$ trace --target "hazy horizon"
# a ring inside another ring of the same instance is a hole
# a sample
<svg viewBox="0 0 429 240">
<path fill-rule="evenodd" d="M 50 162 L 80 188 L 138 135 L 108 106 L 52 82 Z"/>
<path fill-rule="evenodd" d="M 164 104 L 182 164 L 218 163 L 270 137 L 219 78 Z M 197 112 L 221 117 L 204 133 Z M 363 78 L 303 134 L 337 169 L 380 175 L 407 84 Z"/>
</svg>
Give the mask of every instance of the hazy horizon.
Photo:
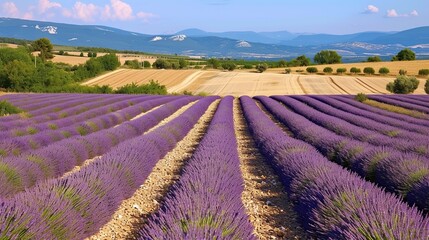
<svg viewBox="0 0 429 240">
<path fill-rule="evenodd" d="M 185 29 L 196 28 L 210 32 L 247 31 L 261 32 L 288 31 L 292 33 L 311 33 L 344 34 L 372 31 L 380 32 L 399 31 L 412 28 L 429 25 L 429 0 L 419 0 L 408 2 L 398 0 L 386 2 L 371 0 L 348 2 L 350 1 L 329 0 L 321 2 L 315 1 L 301 1 L 297 2 L 276 0 L 269 0 L 262 2 L 238 0 L 208 0 L 192 1 L 188 0 L 178 1 L 171 0 L 159 1 L 113 0 L 65 1 L 37 0 L 22 1 L 0 0 L 0 16 L 5 17 L 17 18 L 84 25 L 103 25 L 146 34 L 172 34 Z"/>
</svg>

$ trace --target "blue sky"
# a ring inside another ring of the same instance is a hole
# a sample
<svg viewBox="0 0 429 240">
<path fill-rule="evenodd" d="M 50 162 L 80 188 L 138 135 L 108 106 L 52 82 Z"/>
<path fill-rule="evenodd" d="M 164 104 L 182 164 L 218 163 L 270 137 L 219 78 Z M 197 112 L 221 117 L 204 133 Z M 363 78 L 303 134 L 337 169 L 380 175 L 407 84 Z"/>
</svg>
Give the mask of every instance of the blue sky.
<svg viewBox="0 0 429 240">
<path fill-rule="evenodd" d="M 162 34 L 173 33 L 188 28 L 198 28 L 208 31 L 220 32 L 225 31 L 278 31 L 285 30 L 297 33 L 328 33 L 337 34 L 352 33 L 364 31 L 396 31 L 421 26 L 429 26 L 429 0 L 314 0 L 300 0 L 296 1 L 284 0 L 266 0 L 262 1 L 244 0 L 124 0 L 92 0 L 70 1 L 48 0 L 0 0 L 0 16 L 78 24 L 96 24 L 109 26 L 142 33 L 155 34 Z"/>
</svg>

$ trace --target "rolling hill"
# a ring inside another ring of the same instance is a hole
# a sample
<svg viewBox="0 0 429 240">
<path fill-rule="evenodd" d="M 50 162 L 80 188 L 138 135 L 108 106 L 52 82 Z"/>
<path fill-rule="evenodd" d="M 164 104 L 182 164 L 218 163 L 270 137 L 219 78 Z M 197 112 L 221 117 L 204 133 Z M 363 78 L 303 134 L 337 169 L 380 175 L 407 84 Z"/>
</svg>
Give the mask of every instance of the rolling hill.
<svg viewBox="0 0 429 240">
<path fill-rule="evenodd" d="M 150 35 L 122 30 L 110 27 L 94 25 L 78 25 L 7 18 L 0 18 L 0 37 L 5 37 L 32 40 L 44 37 L 48 38 L 56 45 L 100 47 L 111 48 L 121 50 L 130 50 L 164 54 L 176 54 L 188 56 L 263 59 L 269 59 L 292 58 L 304 54 L 311 57 L 320 50 L 331 49 L 339 52 L 345 61 L 359 61 L 370 55 L 378 55 L 388 58 L 405 47 L 413 48 L 419 58 L 429 58 L 429 27 L 423 27 L 394 33 L 368 32 L 345 35 L 330 35 L 326 34 L 300 35 L 293 34 L 286 31 L 274 32 L 238 32 L 212 33 L 197 29 L 188 29 L 172 35 Z"/>
</svg>

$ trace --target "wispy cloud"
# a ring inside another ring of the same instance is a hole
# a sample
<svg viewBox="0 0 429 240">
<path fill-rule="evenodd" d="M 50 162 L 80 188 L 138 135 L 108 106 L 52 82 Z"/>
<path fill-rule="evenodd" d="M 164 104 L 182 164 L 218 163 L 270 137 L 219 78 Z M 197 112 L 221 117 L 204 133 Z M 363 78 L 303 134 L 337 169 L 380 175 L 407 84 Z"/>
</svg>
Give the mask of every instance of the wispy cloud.
<svg viewBox="0 0 429 240">
<path fill-rule="evenodd" d="M 68 11 L 63 11 L 63 14 L 66 13 L 64 16 L 71 16 L 78 19 L 86 22 L 90 22 L 94 21 L 95 17 L 98 15 L 99 9 L 97 6 L 91 3 L 87 4 L 79 1 L 78 2 L 77 1 L 73 7 L 72 12 L 70 15 Z"/>
<path fill-rule="evenodd" d="M 60 3 L 56 2 L 52 2 L 48 0 L 39 0 L 38 6 L 39 12 L 43 14 L 44 13 L 48 11 L 49 9 L 56 8 L 60 8 L 63 6 Z"/>
<path fill-rule="evenodd" d="M 18 8 L 17 7 L 14 2 L 6 2 L 1 5 L 2 9 L 1 12 L 7 16 L 10 17 L 18 17 L 20 16 L 20 12 Z"/>
<path fill-rule="evenodd" d="M 368 5 L 366 9 L 363 13 L 368 14 L 374 14 L 379 12 L 379 8 L 373 5 Z"/>
<path fill-rule="evenodd" d="M 407 17 L 415 17 L 419 16 L 418 12 L 415 10 L 414 10 L 411 12 L 406 14 L 402 14 L 398 13 L 395 9 L 391 9 L 387 10 L 387 12 L 386 17 L 390 18 Z"/>
</svg>

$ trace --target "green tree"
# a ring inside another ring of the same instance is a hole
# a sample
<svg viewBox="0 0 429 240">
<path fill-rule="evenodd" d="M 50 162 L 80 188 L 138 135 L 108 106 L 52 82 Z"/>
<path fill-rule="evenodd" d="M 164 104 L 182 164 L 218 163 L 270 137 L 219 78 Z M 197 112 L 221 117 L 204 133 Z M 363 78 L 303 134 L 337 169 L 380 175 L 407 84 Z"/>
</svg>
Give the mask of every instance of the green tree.
<svg viewBox="0 0 429 240">
<path fill-rule="evenodd" d="M 341 57 L 336 51 L 328 50 L 324 50 L 317 53 L 314 58 L 314 61 L 319 64 L 328 64 L 341 63 Z"/>
<path fill-rule="evenodd" d="M 302 56 L 298 56 L 296 59 L 296 60 L 298 64 L 298 66 L 308 66 L 312 63 L 311 62 L 310 58 L 308 58 L 304 55 L 300 55 Z"/>
<path fill-rule="evenodd" d="M 144 68 L 147 69 L 151 68 L 151 65 L 149 61 L 144 61 L 143 64 Z"/>
<path fill-rule="evenodd" d="M 371 75 L 375 74 L 375 72 L 374 68 L 370 67 L 365 67 L 363 71 L 365 74 Z"/>
<path fill-rule="evenodd" d="M 336 70 L 337 74 L 342 74 L 346 72 L 348 70 L 345 68 L 339 68 Z"/>
<path fill-rule="evenodd" d="M 390 74 L 390 70 L 386 67 L 383 67 L 379 69 L 379 74 L 384 75 L 388 74 L 389 72 Z"/>
<path fill-rule="evenodd" d="M 214 58 L 212 58 L 207 61 L 207 66 L 212 68 L 215 69 L 219 68 L 220 64 L 219 60 Z"/>
<path fill-rule="evenodd" d="M 356 74 L 361 73 L 361 69 L 356 67 L 352 67 L 350 70 L 350 73 Z"/>
<path fill-rule="evenodd" d="M 116 54 L 112 53 L 110 53 L 100 57 L 96 58 L 103 66 L 104 70 L 108 71 L 112 71 L 117 69 L 117 68 L 121 66 L 119 59 Z"/>
<path fill-rule="evenodd" d="M 419 80 L 418 80 L 414 77 L 405 76 L 403 75 L 399 75 L 394 81 L 387 84 L 386 88 L 389 92 L 397 94 L 404 94 L 413 93 L 417 88 L 419 84 Z"/>
<path fill-rule="evenodd" d="M 268 65 L 265 63 L 261 63 L 260 65 L 259 63 L 256 67 L 256 70 L 260 73 L 261 73 L 267 70 L 268 69 Z"/>
<path fill-rule="evenodd" d="M 230 61 L 222 63 L 221 67 L 226 70 L 230 71 L 234 71 L 236 67 L 236 65 L 232 62 L 228 62 Z"/>
<path fill-rule="evenodd" d="M 186 62 L 186 60 L 181 58 L 180 60 L 179 58 L 179 68 L 181 69 L 185 69 L 187 68 L 189 64 L 187 60 Z"/>
<path fill-rule="evenodd" d="M 406 48 L 402 50 L 397 54 L 397 55 L 392 58 L 392 61 L 411 61 L 416 59 L 416 57 L 415 53 L 411 50 L 407 48 Z"/>
<path fill-rule="evenodd" d="M 324 73 L 332 73 L 333 71 L 334 70 L 330 67 L 325 67 L 323 70 Z"/>
<path fill-rule="evenodd" d="M 279 61 L 277 65 L 279 66 L 277 67 L 286 67 L 287 66 L 287 62 L 286 61 L 282 59 L 282 60 Z"/>
<path fill-rule="evenodd" d="M 32 43 L 32 46 L 35 51 L 40 51 L 39 57 L 44 61 L 48 60 L 53 58 L 54 56 L 52 52 L 53 48 L 53 46 L 49 39 L 47 38 L 42 38 L 37 40 Z"/>
<path fill-rule="evenodd" d="M 152 65 L 153 68 L 158 69 L 171 69 L 172 67 L 171 63 L 164 59 L 157 59 Z"/>
<path fill-rule="evenodd" d="M 84 53 L 82 51 L 80 54 L 80 57 L 84 57 Z"/>
<path fill-rule="evenodd" d="M 429 74 L 429 69 L 420 69 L 418 73 L 419 76 L 428 76 Z"/>
<path fill-rule="evenodd" d="M 371 56 L 373 57 L 368 57 L 367 60 L 367 62 L 381 62 L 382 61 L 380 57 L 378 56 Z"/>
</svg>

